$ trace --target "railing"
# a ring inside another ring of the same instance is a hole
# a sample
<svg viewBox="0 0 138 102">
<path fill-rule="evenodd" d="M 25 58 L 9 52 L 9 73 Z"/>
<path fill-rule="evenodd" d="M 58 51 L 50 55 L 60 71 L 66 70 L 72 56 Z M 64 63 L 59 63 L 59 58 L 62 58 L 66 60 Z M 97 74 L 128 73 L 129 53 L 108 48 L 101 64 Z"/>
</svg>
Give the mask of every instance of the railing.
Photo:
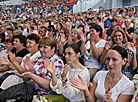
<svg viewBox="0 0 138 102">
<path fill-rule="evenodd" d="M 99 7 L 102 3 L 101 4 L 102 0 L 100 0 L 95 4 L 94 5 L 91 9 L 94 10 L 94 9 L 98 9 Z"/>
</svg>

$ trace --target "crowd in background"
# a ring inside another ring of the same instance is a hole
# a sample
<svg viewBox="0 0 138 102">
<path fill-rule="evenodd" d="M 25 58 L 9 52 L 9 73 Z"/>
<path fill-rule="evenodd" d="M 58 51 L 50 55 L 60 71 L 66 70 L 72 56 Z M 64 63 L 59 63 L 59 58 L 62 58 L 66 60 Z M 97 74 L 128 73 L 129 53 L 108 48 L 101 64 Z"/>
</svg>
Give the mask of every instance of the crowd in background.
<svg viewBox="0 0 138 102">
<path fill-rule="evenodd" d="M 86 101 L 91 102 L 129 102 L 133 99 L 133 102 L 138 102 L 138 95 L 133 98 L 134 93 L 134 86 L 131 81 L 136 73 L 137 75 L 137 51 L 138 41 L 137 37 L 138 31 L 138 6 L 132 7 L 123 7 L 115 9 L 111 9 L 96 11 L 91 11 L 76 13 L 72 13 L 68 14 L 69 10 L 69 6 L 64 8 L 65 12 L 63 12 L 61 5 L 56 6 L 47 6 L 45 5 L 41 6 L 20 5 L 14 10 L 15 6 L 11 7 L 5 6 L 0 7 L 0 65 L 1 63 L 0 71 L 2 75 L 6 73 L 18 73 L 19 78 L 27 79 L 31 78 L 35 84 L 37 92 L 41 95 L 54 94 L 62 94 L 68 99 L 73 102 L 82 102 Z M 93 83 L 91 90 L 88 90 L 89 82 Z M 1 83 L 2 87 L 6 83 Z M 23 11 L 24 7 L 26 9 Z"/>
</svg>

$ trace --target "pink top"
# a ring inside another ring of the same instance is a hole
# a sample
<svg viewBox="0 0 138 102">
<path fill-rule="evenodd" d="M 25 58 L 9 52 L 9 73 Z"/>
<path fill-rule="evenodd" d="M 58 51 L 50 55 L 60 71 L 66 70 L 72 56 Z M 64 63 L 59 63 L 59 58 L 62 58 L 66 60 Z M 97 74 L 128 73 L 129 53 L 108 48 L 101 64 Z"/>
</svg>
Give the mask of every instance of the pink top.
<svg viewBox="0 0 138 102">
<path fill-rule="evenodd" d="M 121 21 L 121 23 L 117 23 L 117 26 L 121 26 L 124 22 L 125 21 Z"/>
</svg>

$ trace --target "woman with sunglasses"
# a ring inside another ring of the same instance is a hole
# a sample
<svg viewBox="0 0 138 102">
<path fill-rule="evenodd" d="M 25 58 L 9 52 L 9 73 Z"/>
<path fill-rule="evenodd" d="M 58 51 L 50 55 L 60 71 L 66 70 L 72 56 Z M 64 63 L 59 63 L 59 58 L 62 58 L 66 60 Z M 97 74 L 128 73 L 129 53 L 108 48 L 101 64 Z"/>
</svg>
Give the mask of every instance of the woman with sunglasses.
<svg viewBox="0 0 138 102">
<path fill-rule="evenodd" d="M 106 59 L 107 53 L 109 49 L 110 48 L 111 48 L 116 45 L 123 47 L 127 52 L 127 61 L 126 66 L 122 68 L 122 73 L 126 75 L 129 79 L 132 79 L 133 76 L 132 73 L 137 67 L 136 51 L 136 47 L 135 49 L 134 44 L 130 43 L 131 42 L 127 43 L 127 38 L 125 32 L 124 33 L 123 29 L 117 29 L 113 31 L 111 35 L 111 43 L 108 43 L 108 41 L 105 45 L 105 50 L 100 59 L 100 62 L 103 63 L 104 63 L 105 59 Z M 105 63 L 103 69 L 104 70 L 108 70 L 108 69 Z"/>
<path fill-rule="evenodd" d="M 134 90 L 134 86 L 132 82 L 121 72 L 122 66 L 124 66 L 126 62 L 126 60 L 127 54 L 125 49 L 120 46 L 115 46 L 112 48 L 107 52 L 106 63 L 109 70 L 110 71 L 101 71 L 97 72 L 94 78 L 94 82 L 92 87 L 90 91 L 88 89 L 87 84 L 83 78 L 79 75 L 77 76 L 81 79 L 80 80 L 72 77 L 70 80 L 71 80 L 72 84 L 72 86 L 76 88 L 84 91 L 85 95 L 86 102 L 131 102 L 132 96 L 133 98 Z"/>
<path fill-rule="evenodd" d="M 57 79 L 56 77 L 55 70 L 55 66 L 53 62 L 52 61 L 52 65 L 48 59 L 45 60 L 45 65 L 47 69 L 51 74 L 52 76 L 52 80 L 50 84 L 51 87 L 53 91 L 54 91 L 58 94 L 62 94 L 68 99 L 72 102 L 85 102 L 84 92 L 71 86 L 70 78 L 73 77 L 78 79 L 78 75 L 82 75 L 80 76 L 83 77 L 87 84 L 88 86 L 89 80 L 89 74 L 88 69 L 79 62 L 80 50 L 77 44 L 74 43 L 69 45 L 65 48 L 65 51 L 64 55 L 67 63 L 64 67 L 63 74 L 62 72 L 61 79 Z"/>
</svg>

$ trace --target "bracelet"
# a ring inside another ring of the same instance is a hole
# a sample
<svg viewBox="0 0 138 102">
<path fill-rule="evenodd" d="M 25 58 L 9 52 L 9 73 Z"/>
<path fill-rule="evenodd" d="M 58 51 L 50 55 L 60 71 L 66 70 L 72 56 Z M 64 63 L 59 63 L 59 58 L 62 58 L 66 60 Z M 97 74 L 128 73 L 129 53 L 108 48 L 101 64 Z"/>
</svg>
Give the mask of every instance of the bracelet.
<svg viewBox="0 0 138 102">
<path fill-rule="evenodd" d="M 62 82 L 67 82 L 68 80 L 67 78 L 66 80 L 62 80 Z"/>
<path fill-rule="evenodd" d="M 90 42 L 92 44 L 95 42 Z"/>
</svg>

